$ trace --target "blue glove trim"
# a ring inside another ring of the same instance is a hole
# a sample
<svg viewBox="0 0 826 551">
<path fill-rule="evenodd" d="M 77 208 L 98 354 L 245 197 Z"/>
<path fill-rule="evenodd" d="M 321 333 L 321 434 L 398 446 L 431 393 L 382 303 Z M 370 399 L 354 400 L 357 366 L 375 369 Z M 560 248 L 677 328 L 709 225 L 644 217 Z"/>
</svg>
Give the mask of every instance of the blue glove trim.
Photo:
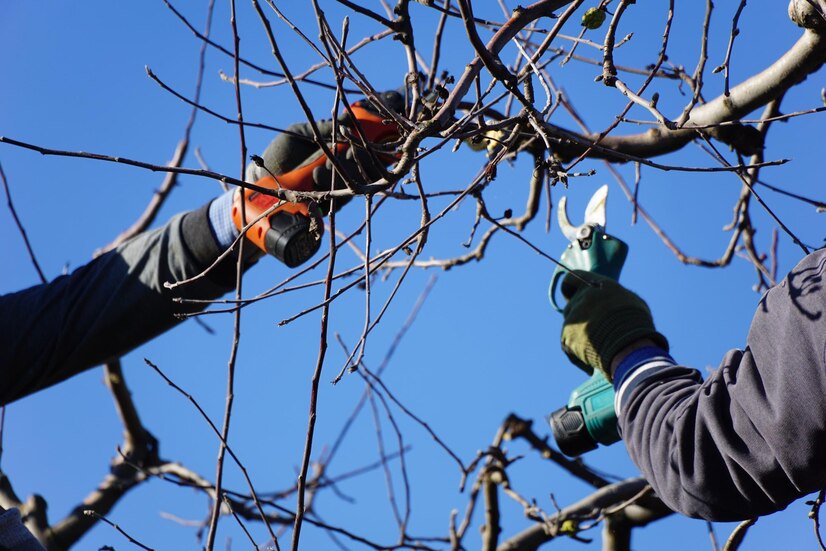
<svg viewBox="0 0 826 551">
<path fill-rule="evenodd" d="M 615 391 L 619 389 L 627 375 L 632 371 L 650 361 L 657 359 L 665 359 L 669 361 L 673 364 L 675 363 L 668 352 L 657 346 L 648 346 L 634 350 L 630 353 L 622 360 L 613 373 L 613 380 Z"/>
<path fill-rule="evenodd" d="M 231 212 L 233 202 L 234 190 L 230 190 L 212 201 L 209 206 L 208 215 L 213 236 L 221 249 L 225 249 L 229 248 L 238 236 L 239 232 L 232 219 Z"/>
<path fill-rule="evenodd" d="M 677 365 L 672 357 L 664 350 L 655 346 L 650 346 L 634 350 L 622 360 L 615 371 L 613 380 L 615 391 L 615 410 L 619 417 L 625 398 L 640 380 L 640 376 L 644 373 L 648 374 L 652 370 L 656 370 Z"/>
</svg>

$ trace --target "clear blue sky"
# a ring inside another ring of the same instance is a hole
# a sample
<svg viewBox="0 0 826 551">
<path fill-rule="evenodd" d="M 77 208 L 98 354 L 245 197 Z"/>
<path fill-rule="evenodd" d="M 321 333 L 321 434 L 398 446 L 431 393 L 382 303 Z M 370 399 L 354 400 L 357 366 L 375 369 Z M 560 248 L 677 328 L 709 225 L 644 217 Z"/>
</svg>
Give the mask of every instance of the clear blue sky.
<svg viewBox="0 0 826 551">
<path fill-rule="evenodd" d="M 554 266 L 516 240 L 498 234 L 483 261 L 446 272 L 413 271 L 369 343 L 365 362 L 376 368 L 431 276 L 439 278 L 415 323 L 395 353 L 384 380 L 403 403 L 425 420 L 466 463 L 487 446 L 509 411 L 534 420 L 537 431 L 547 434 L 543 420 L 583 378 L 558 349 L 561 317 L 550 309 L 545 293 Z M 160 1 L 62 3 L 0 0 L 0 135 L 57 149 L 93 152 L 165 164 L 181 137 L 191 109 L 146 77 L 145 65 L 185 96 L 192 96 L 200 43 Z M 318 349 L 318 312 L 280 328 L 277 322 L 320 301 L 322 289 L 316 287 L 255 304 L 245 311 L 231 442 L 262 493 L 292 486 L 303 449 L 311 374 Z M 584 163 L 598 174 L 553 191 L 555 199 L 567 192 L 573 217 L 579 216 L 591 194 L 602 184 L 610 184 L 608 229 L 632 246 L 622 281 L 649 300 L 659 328 L 669 337 L 675 358 L 702 370 L 715 367 L 726 350 L 743 345 L 758 295 L 751 290 L 755 270 L 739 257 L 724 271 L 682 266 L 644 224 L 630 225 L 631 209 L 611 176 L 600 163 Z M 81 159 L 47 157 L 0 143 L 0 157 L 18 211 L 48 279 L 81 265 L 139 215 L 164 176 L 141 169 Z M 99 483 L 121 439 L 121 430 L 98 368 L 7 407 L 1 467 L 22 497 L 38 492 L 48 500 L 50 520 L 58 520 Z M 171 390 L 141 360 L 147 357 L 198 399 L 215 421 L 222 417 L 231 331 L 229 315 L 206 316 L 214 336 L 191 321 L 124 357 L 125 370 L 146 427 L 161 440 L 160 452 L 213 480 L 218 443 L 189 403 Z M 735 176 L 643 170 L 641 201 L 688 254 L 716 259 L 726 246 L 732 207 L 741 187 Z M 198 549 L 194 528 L 168 519 L 204 520 L 208 510 L 203 495 L 154 480 L 126 496 L 109 517 L 147 545 L 160 549 Z M 451 508 L 464 509 L 468 495 L 458 493 L 459 470 L 422 430 L 395 410 L 404 433 L 412 492 L 412 535 L 445 536 Z M 794 162 L 761 174 L 770 183 L 822 200 L 822 114 L 776 125 L 769 136 L 767 159 L 791 158 Z M 390 545 L 397 536 L 381 471 L 374 471 L 338 487 L 353 503 L 327 491 L 317 497 L 315 510 L 322 520 Z M 788 48 L 799 35 L 780 4 L 747 6 L 733 54 L 732 82 L 756 72 Z M 550 493 L 562 507 L 584 497 L 590 491 L 516 442 L 509 452 L 527 456 L 511 469 L 513 486 L 551 512 Z M 347 358 L 332 339 L 321 390 L 315 457 L 334 441 L 364 387 L 353 374 L 334 387 L 327 383 Z M 604 128 L 625 102 L 618 93 L 592 81 L 599 68 L 573 63 L 562 69 L 556 62 L 551 72 L 593 129 Z M 815 544 L 802 499 L 780 514 L 759 521 L 744 549 L 812 548 Z M 665 16 L 664 8 L 641 3 L 630 8 L 622 34 L 634 30 L 634 39 L 618 51 L 618 63 L 642 67 L 655 61 Z M 191 139 L 212 170 L 238 177 L 240 164 L 238 129 L 200 113 Z M 675 516 L 636 533 L 635 548 L 689 550 L 709 545 L 706 523 Z M 291 91 L 284 87 L 242 89 L 247 119 L 282 128 L 303 118 Z M 421 165 L 428 191 L 463 189 L 484 161 L 464 147 L 455 154 L 441 152 Z M 38 282 L 8 210 L 1 209 L 0 234 L 6 269 L 0 271 L 0 292 L 10 292 Z M 377 88 L 398 88 L 406 70 L 399 44 L 387 41 L 371 45 L 355 58 Z M 432 231 L 423 258 L 461 255 L 473 219 L 474 205 L 467 200 Z M 522 209 L 531 165 L 523 156 L 514 165 L 501 165 L 487 203 L 493 213 Z M 697 59 L 702 11 L 679 5 L 669 52 L 670 62 L 692 71 Z M 212 49 L 207 54 L 203 104 L 229 117 L 235 114 L 234 88 L 218 76 L 232 71 L 232 59 Z M 419 225 L 419 205 L 411 202 L 387 207 L 377 216 L 372 253 L 388 248 Z M 379 456 L 369 409 L 328 471 L 333 475 L 372 463 Z M 814 209 L 766 191 L 766 200 L 807 244 L 822 245 L 824 225 Z M 217 182 L 184 176 L 158 219 L 199 206 L 221 192 Z M 238 6 L 242 55 L 276 70 L 259 20 L 245 2 Z M 364 295 L 356 290 L 334 304 L 330 327 L 352 347 L 364 323 Z M 293 68 L 300 71 L 318 61 L 317 56 L 273 16 L 276 35 Z M 464 33 L 453 21 L 441 65 L 456 76 L 472 58 Z M 588 455 L 589 464 L 623 478 L 637 473 L 620 444 Z M 266 258 L 245 277 L 245 293 L 255 294 L 285 279 L 288 269 Z M 733 6 L 720 5 L 711 30 L 709 68 L 723 62 Z M 823 70 L 787 96 L 785 112 L 818 106 Z M 525 235 L 546 252 L 557 256 L 566 245 L 556 225 L 545 235 L 541 213 Z M 314 41 L 318 36 L 309 2 L 277 2 Z M 425 7 L 412 3 L 411 11 L 422 29 L 418 44 L 429 63 L 434 19 Z M 109 527 L 97 526 L 77 548 L 130 545 Z M 662 158 L 667 164 L 714 166 L 711 159 L 692 144 L 682 152 Z M 219 2 L 212 31 L 216 41 L 231 48 L 228 2 Z M 503 497 L 503 538 L 527 526 L 519 508 Z M 303 84 L 317 118 L 330 116 L 331 93 Z M 773 222 L 756 205 L 752 209 L 760 250 L 769 248 Z M 779 270 L 785 274 L 802 255 L 787 236 L 780 235 Z M 660 108 L 675 117 L 688 98 L 664 83 Z M 339 228 L 354 230 L 363 215 L 363 202 L 357 199 L 340 212 Z M 305 549 L 336 548 L 326 534 L 307 526 L 301 538 Z M 223 519 L 219 541 L 231 538 L 235 549 L 249 546 L 232 519 Z M 396 275 L 374 281 L 374 314 L 394 287 Z M 246 131 L 250 152 L 261 152 L 274 134 L 260 130 Z M 378 28 L 354 16 L 350 43 Z M 204 28 L 205 4 L 184 8 L 196 28 Z M 722 75 L 706 74 L 708 99 L 722 92 Z M 331 0 L 323 3 L 337 33 L 344 13 Z M 237 469 L 229 467 L 226 484 L 235 490 L 244 487 Z M 501 21 L 501 13 L 492 1 L 476 14 Z M 357 265 L 358 258 L 345 249 L 339 258 L 341 268 Z M 387 421 L 382 419 L 386 448 L 398 447 Z M 469 549 L 479 546 L 478 530 L 472 529 L 464 542 Z M 557 541 L 552 548 L 581 549 L 580 542 Z M 717 525 L 718 540 L 725 540 L 733 525 Z M 312 282 L 324 276 L 324 265 L 304 279 Z M 244 78 L 268 80 L 252 70 L 242 70 Z M 398 464 L 393 464 L 396 492 L 401 495 Z M 649 113 L 635 108 L 630 117 L 649 120 Z M 263 543 L 264 529 L 253 523 L 250 528 Z M 624 166 L 620 172 L 633 183 L 633 167 Z M 318 79 L 332 83 L 330 72 L 319 71 Z M 436 213 L 448 203 L 436 200 L 430 206 Z M 579 52 L 594 57 L 597 51 L 581 46 Z M 184 166 L 199 166 L 191 152 Z"/>
</svg>

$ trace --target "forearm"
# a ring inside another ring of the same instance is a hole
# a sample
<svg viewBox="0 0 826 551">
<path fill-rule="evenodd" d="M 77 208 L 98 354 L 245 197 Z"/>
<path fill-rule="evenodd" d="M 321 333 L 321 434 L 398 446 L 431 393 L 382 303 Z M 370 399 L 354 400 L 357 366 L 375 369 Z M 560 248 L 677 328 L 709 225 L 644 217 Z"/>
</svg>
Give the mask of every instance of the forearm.
<svg viewBox="0 0 826 551">
<path fill-rule="evenodd" d="M 14 551 L 44 551 L 44 548 L 32 534 L 26 528 L 23 523 L 18 509 L 13 509 L 5 510 L 0 507 L 0 549 Z"/>
<path fill-rule="evenodd" d="M 110 358 L 127 352 L 170 328 L 180 321 L 179 315 L 199 310 L 203 306 L 176 302 L 176 298 L 210 299 L 219 297 L 230 289 L 234 282 L 234 257 L 223 262 L 206 277 L 172 290 L 165 287 L 164 283 L 181 281 L 199 274 L 223 252 L 213 237 L 206 207 L 174 218 L 161 228 L 140 235 L 68 275 L 60 277 L 49 283 L 0 297 L 0 348 L 3 352 L 0 367 L 4 382 L 0 387 L 0 403 L 4 404 L 54 384 Z"/>
<path fill-rule="evenodd" d="M 797 498 L 826 486 L 826 472 L 820 467 L 826 460 L 826 368 L 824 358 L 826 295 L 821 288 L 826 256 L 822 251 L 807 257 L 786 279 L 763 298 L 754 319 L 746 350 L 729 352 L 721 367 L 702 383 L 698 372 L 664 362 L 620 367 L 616 381 L 621 431 L 630 455 L 665 503 L 684 514 L 716 520 L 739 520 L 780 510 Z"/>
<path fill-rule="evenodd" d="M 802 494 L 788 491 L 789 484 L 777 479 L 777 467 L 768 443 L 749 424 L 749 414 L 740 409 L 730 394 L 722 368 L 703 383 L 695 370 L 673 365 L 656 368 L 636 382 L 636 388 L 624 392 L 624 402 L 620 410 L 620 427 L 629 455 L 664 502 L 673 509 L 689 516 L 721 521 L 738 520 L 777 511 Z"/>
</svg>

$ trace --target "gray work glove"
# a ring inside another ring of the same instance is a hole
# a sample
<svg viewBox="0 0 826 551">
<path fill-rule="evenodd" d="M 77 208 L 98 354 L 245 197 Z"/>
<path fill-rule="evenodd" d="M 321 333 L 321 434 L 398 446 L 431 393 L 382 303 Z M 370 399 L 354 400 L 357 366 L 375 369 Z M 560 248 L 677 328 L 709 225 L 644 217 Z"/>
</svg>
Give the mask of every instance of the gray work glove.
<svg viewBox="0 0 826 551">
<path fill-rule="evenodd" d="M 311 125 L 307 122 L 292 125 L 271 142 L 262 155 L 264 167 L 252 163 L 247 166 L 246 177 L 248 181 L 254 182 L 263 177 L 270 175 L 279 175 L 311 163 L 325 154 L 315 143 Z M 344 170 L 346 179 L 361 184 L 376 181 L 383 177 L 387 166 L 392 158 L 369 151 L 360 145 L 349 114 L 346 109 L 336 122 L 340 143 L 346 136 L 353 145 L 337 156 L 340 165 Z M 313 177 L 317 191 L 328 191 L 332 188 L 343 189 L 347 186 L 340 174 L 333 178 L 334 167 L 328 158 L 325 163 L 313 170 Z M 387 108 L 400 112 L 404 109 L 404 100 L 400 93 L 393 91 L 380 94 L 381 99 Z M 332 147 L 333 120 L 324 120 L 316 122 L 321 138 Z M 336 210 L 352 198 L 347 197 L 336 199 Z M 324 202 L 319 205 L 323 213 L 329 212 L 329 202 Z M 360 104 L 367 105 L 366 101 Z"/>
<path fill-rule="evenodd" d="M 651 313 L 645 301 L 612 279 L 594 273 L 577 270 L 565 277 L 562 284 L 562 294 L 569 300 L 563 312 L 564 318 L 561 339 L 562 349 L 574 364 L 590 374 L 595 369 L 603 372 L 608 380 L 612 380 L 611 363 L 617 353 L 640 340 L 649 339 L 668 352 L 668 343 L 665 337 L 655 329 Z"/>
</svg>

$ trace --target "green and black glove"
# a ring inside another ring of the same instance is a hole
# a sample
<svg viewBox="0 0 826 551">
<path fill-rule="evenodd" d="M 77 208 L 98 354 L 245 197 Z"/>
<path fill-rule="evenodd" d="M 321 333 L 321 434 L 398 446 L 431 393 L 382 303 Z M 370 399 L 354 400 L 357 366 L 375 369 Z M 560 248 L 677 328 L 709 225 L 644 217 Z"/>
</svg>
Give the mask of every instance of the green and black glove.
<svg viewBox="0 0 826 551">
<path fill-rule="evenodd" d="M 562 349 L 574 364 L 590 374 L 596 369 L 603 372 L 608 380 L 612 380 L 611 363 L 617 353 L 638 341 L 648 339 L 668 352 L 668 343 L 665 337 L 655 329 L 651 313 L 645 301 L 612 279 L 594 273 L 578 270 L 567 275 L 562 284 L 562 294 L 569 300 L 563 312 L 564 320 L 561 338 Z"/>
</svg>

